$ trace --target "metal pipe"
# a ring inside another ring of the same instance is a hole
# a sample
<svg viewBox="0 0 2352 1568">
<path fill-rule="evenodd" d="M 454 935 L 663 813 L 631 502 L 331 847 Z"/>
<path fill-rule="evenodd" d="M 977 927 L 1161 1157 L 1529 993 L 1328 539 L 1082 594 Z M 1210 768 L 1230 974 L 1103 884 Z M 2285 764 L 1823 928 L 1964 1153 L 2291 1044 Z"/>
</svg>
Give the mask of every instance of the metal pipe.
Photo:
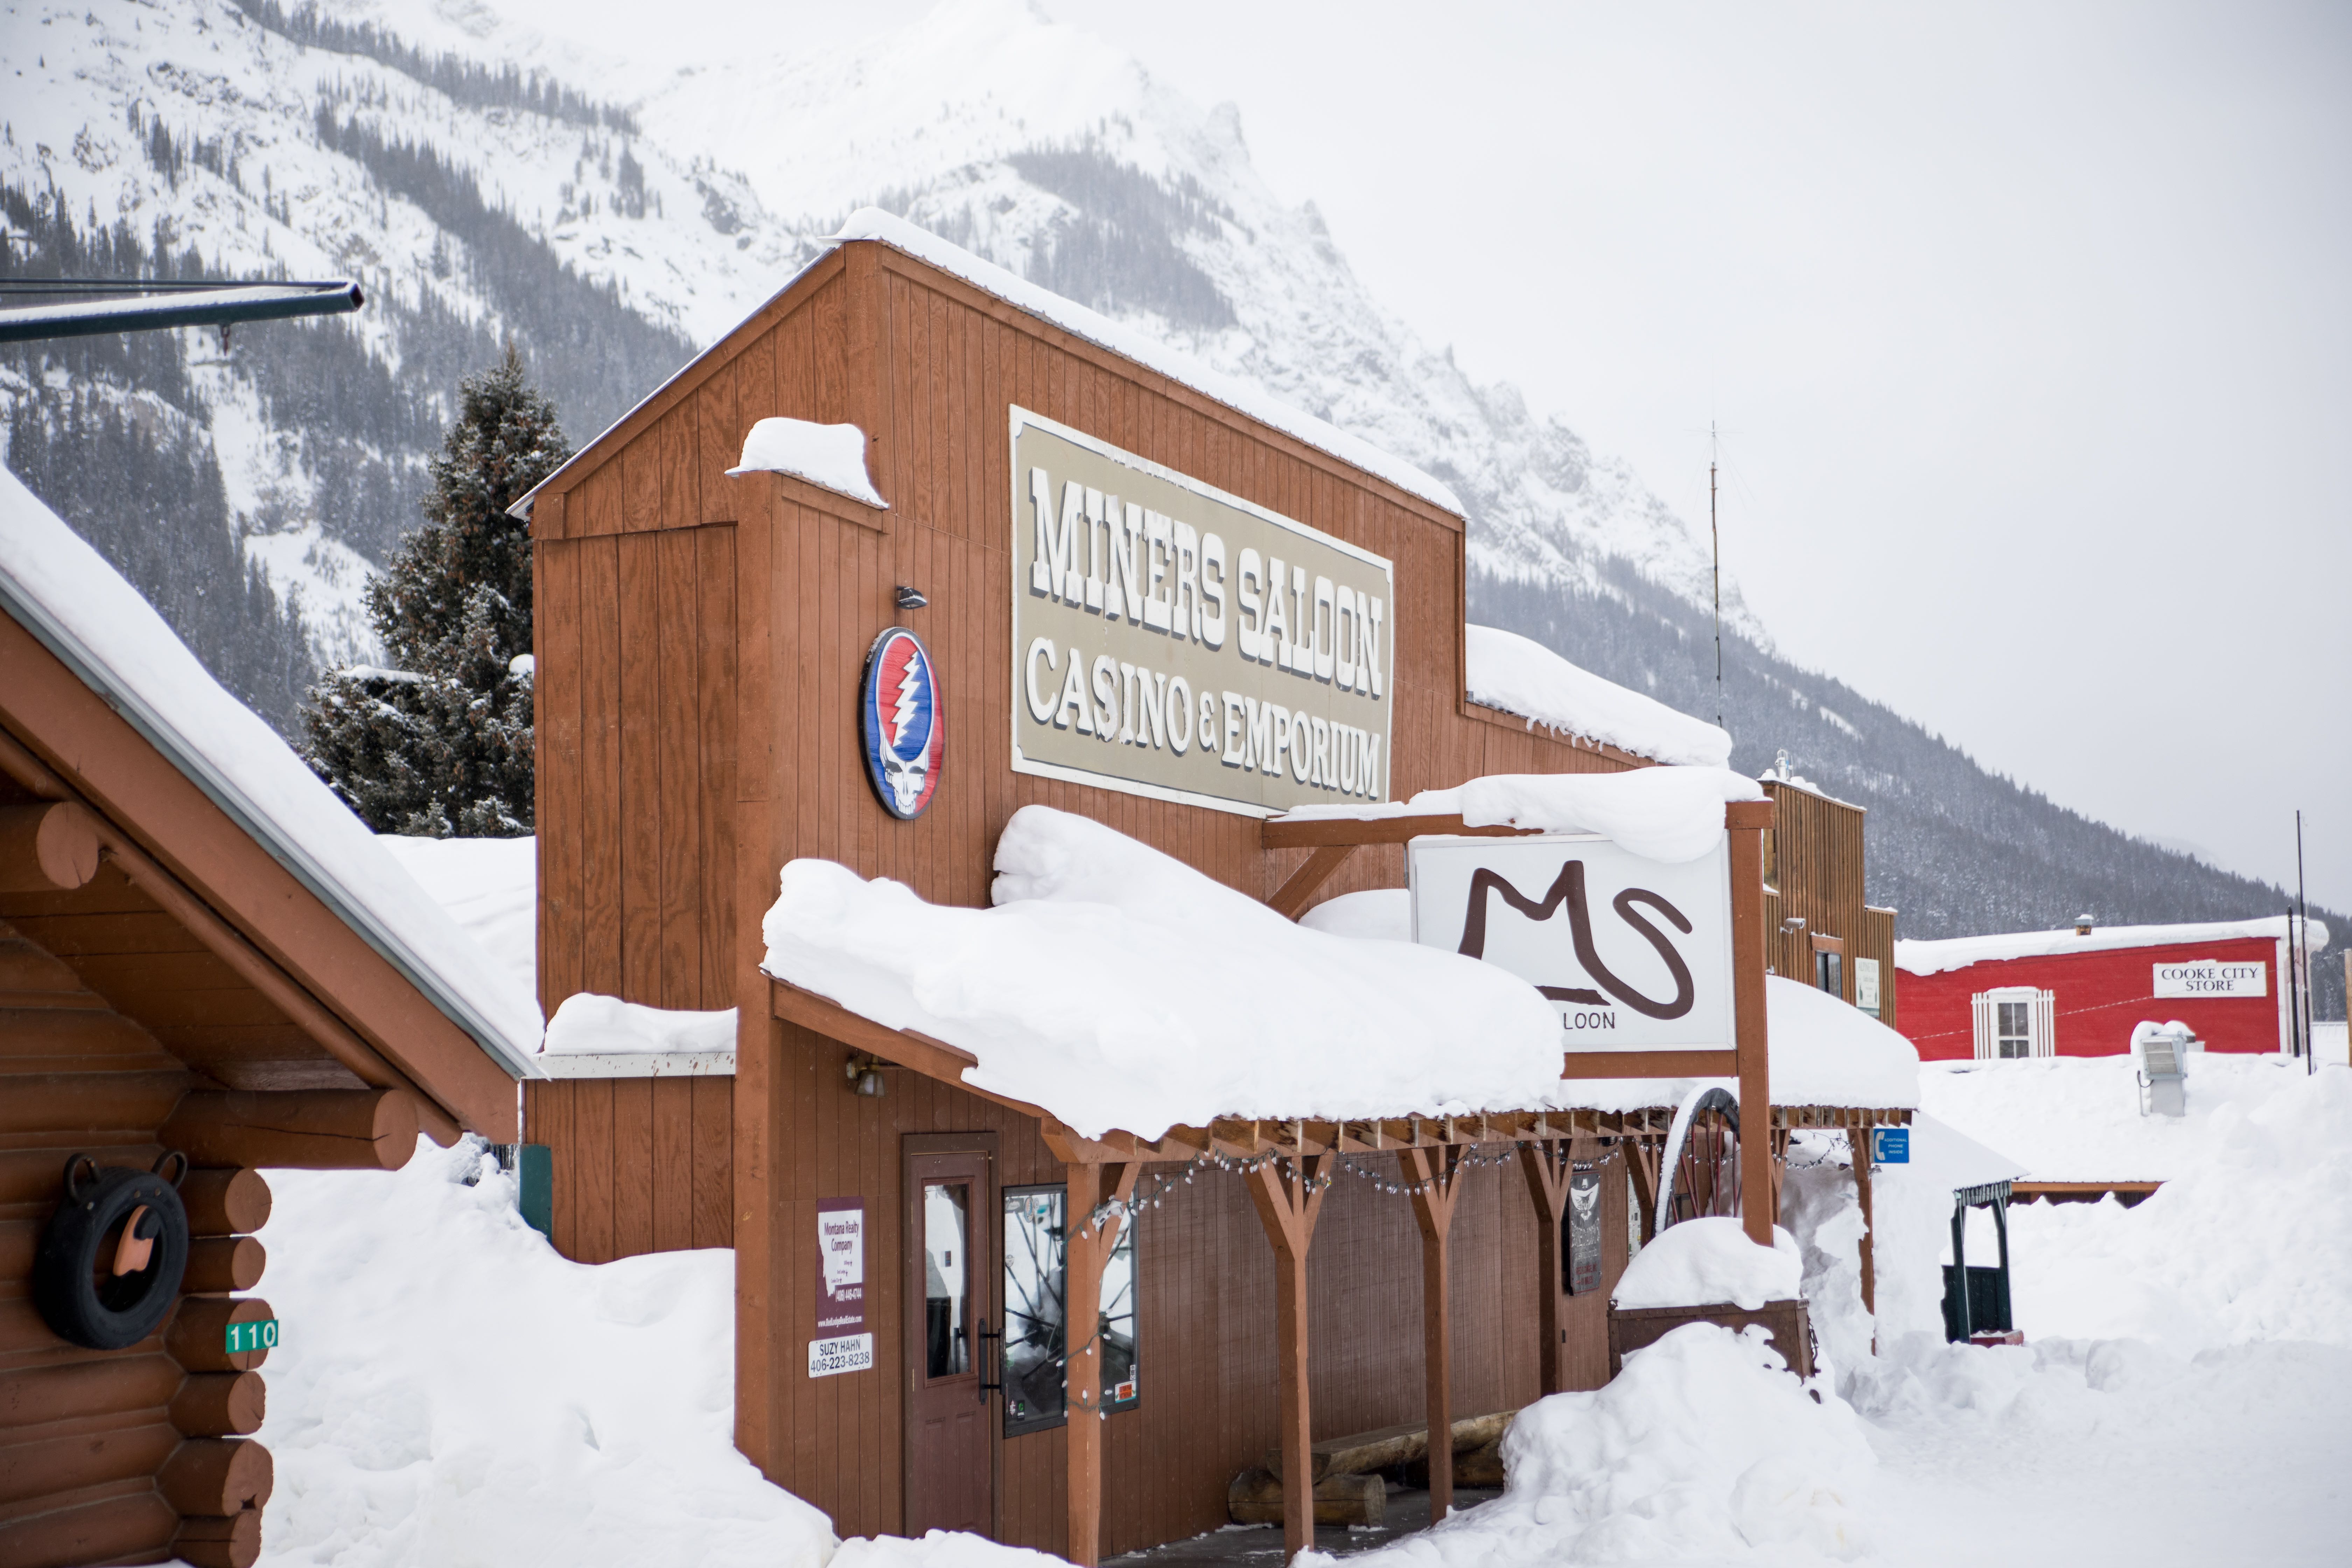
<svg viewBox="0 0 2352 1568">
<path fill-rule="evenodd" d="M 350 312 L 359 310 L 365 300 L 358 283 L 348 280 L 247 284 L 214 281 L 201 284 L 164 280 L 22 279 L 0 282 L 0 294 L 60 298 L 60 302 L 0 309 L 0 343 L 192 326 L 229 326 L 237 322 Z M 92 294 L 131 289 L 154 296 L 150 298 L 93 299 Z"/>
</svg>

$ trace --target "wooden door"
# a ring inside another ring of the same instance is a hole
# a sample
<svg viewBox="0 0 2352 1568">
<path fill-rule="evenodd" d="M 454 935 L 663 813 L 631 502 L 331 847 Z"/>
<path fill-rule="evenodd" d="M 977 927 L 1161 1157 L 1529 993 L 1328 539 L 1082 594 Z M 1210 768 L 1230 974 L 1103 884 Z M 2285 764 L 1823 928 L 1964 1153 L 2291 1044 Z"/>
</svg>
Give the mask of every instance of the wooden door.
<svg viewBox="0 0 2352 1568">
<path fill-rule="evenodd" d="M 975 1150 L 908 1152 L 906 1155 L 905 1363 L 908 1392 L 906 1430 L 904 1533 L 914 1538 L 933 1528 L 994 1534 L 993 1431 L 983 1384 L 991 1381 L 980 1331 L 991 1310 L 995 1205 L 988 1154 Z"/>
</svg>

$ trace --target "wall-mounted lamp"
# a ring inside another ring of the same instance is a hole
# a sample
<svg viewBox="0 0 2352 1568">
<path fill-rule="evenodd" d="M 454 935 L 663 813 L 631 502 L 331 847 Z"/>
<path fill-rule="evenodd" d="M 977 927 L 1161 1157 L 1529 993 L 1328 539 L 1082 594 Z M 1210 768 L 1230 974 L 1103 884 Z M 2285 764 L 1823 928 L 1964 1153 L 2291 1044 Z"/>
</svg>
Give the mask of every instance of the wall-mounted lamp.
<svg viewBox="0 0 2352 1568">
<path fill-rule="evenodd" d="M 897 607 L 902 610 L 920 609 L 927 606 L 928 601 L 925 595 L 916 588 L 905 585 L 898 585 L 895 592 L 895 600 Z"/>
<path fill-rule="evenodd" d="M 882 1098 L 887 1090 L 881 1070 L 886 1064 L 875 1058 L 853 1054 L 845 1062 L 845 1074 L 854 1094 L 868 1098 Z"/>
</svg>

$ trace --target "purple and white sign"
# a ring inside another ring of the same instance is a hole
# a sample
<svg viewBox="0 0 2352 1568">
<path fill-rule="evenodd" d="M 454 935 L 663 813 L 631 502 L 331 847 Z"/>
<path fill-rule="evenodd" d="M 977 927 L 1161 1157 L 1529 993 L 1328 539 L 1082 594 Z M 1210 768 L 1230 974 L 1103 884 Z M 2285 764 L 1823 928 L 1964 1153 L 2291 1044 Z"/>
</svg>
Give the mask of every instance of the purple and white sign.
<svg viewBox="0 0 2352 1568">
<path fill-rule="evenodd" d="M 816 1335 L 809 1344 L 809 1375 L 813 1378 L 870 1369 L 874 1364 L 874 1336 L 866 1327 L 865 1214 L 861 1198 L 825 1198 L 817 1203 L 818 1260 Z"/>
<path fill-rule="evenodd" d="M 818 1279 L 816 1329 L 820 1338 L 857 1333 L 866 1329 L 865 1288 L 864 1204 L 861 1198 L 824 1198 L 817 1203 L 817 1221 L 820 1269 Z"/>
</svg>

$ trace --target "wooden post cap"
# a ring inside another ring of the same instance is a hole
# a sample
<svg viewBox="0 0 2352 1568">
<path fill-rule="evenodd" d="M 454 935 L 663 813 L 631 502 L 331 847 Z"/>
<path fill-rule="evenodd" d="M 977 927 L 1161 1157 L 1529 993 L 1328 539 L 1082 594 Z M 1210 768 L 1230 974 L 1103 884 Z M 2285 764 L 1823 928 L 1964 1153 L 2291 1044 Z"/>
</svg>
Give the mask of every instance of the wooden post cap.
<svg viewBox="0 0 2352 1568">
<path fill-rule="evenodd" d="M 226 1349 L 226 1331 L 230 1324 L 264 1321 L 275 1316 L 267 1302 L 258 1299 L 214 1296 L 184 1296 L 165 1332 L 165 1349 L 175 1362 L 189 1372 L 245 1372 L 256 1370 L 267 1360 L 267 1347 L 232 1352 Z"/>
<path fill-rule="evenodd" d="M 51 892 L 84 887 L 96 874 L 101 851 L 95 820 L 87 810 L 77 804 L 54 802 L 0 808 L 0 892 Z"/>
<path fill-rule="evenodd" d="M 225 1294 L 249 1290 L 258 1284 L 266 1265 L 266 1250 L 260 1241 L 249 1236 L 236 1236 L 193 1239 L 181 1289 L 189 1294 Z"/>
<path fill-rule="evenodd" d="M 261 1513 L 257 1508 L 223 1517 L 190 1517 L 182 1519 L 172 1542 L 173 1554 L 194 1568 L 252 1568 L 258 1557 L 261 1540 Z"/>
<path fill-rule="evenodd" d="M 191 1235 L 197 1237 L 242 1236 L 260 1230 L 271 1213 L 272 1194 L 260 1172 L 248 1168 L 200 1168 L 190 1171 L 179 1192 L 189 1218 Z"/>
<path fill-rule="evenodd" d="M 248 1166 L 307 1169 L 398 1170 L 413 1156 L 421 1124 L 415 1098 L 402 1089 L 195 1092 L 184 1095 L 163 1125 L 159 1139 L 167 1147 L 182 1150 L 198 1166 Z"/>
<path fill-rule="evenodd" d="M 250 1439 L 198 1437 L 184 1439 L 164 1463 L 157 1477 L 158 1489 L 172 1507 L 184 1515 L 226 1516 L 265 1505 L 274 1486 L 274 1463 L 266 1447 Z"/>
<path fill-rule="evenodd" d="M 266 1415 L 266 1384 L 260 1373 L 246 1372 L 193 1373 L 186 1376 L 168 1405 L 173 1427 L 186 1436 L 246 1436 L 258 1430 Z"/>
</svg>

